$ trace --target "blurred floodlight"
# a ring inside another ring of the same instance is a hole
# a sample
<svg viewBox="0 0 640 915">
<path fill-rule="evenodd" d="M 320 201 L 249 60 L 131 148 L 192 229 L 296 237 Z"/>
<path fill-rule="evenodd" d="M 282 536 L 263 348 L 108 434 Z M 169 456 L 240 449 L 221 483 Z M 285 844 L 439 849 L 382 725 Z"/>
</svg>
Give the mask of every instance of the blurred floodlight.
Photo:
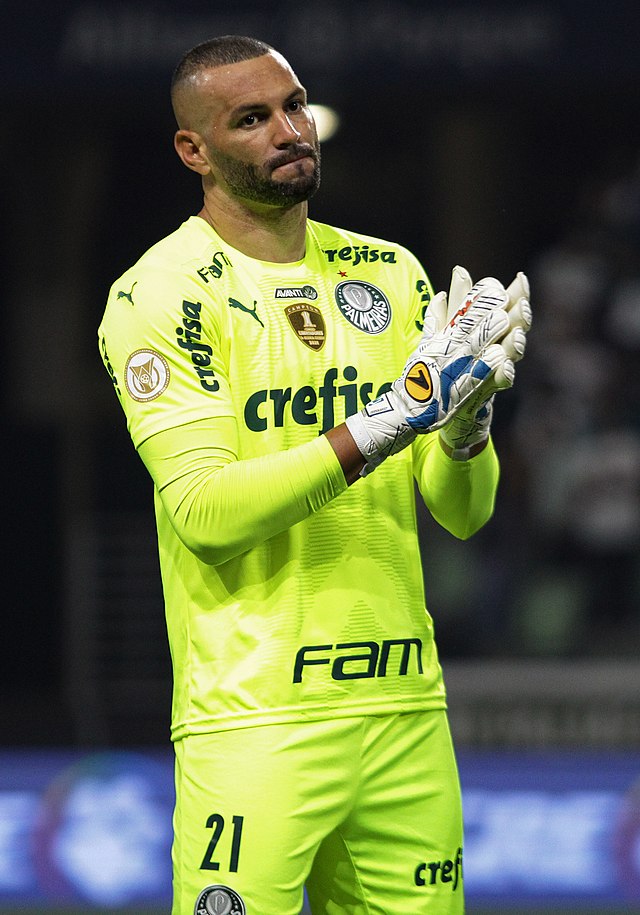
<svg viewBox="0 0 640 915">
<path fill-rule="evenodd" d="M 321 142 L 328 140 L 336 133 L 339 127 L 340 120 L 336 111 L 328 106 L 317 104 L 311 104 L 309 107 L 314 118 L 317 127 L 318 137 Z"/>
</svg>

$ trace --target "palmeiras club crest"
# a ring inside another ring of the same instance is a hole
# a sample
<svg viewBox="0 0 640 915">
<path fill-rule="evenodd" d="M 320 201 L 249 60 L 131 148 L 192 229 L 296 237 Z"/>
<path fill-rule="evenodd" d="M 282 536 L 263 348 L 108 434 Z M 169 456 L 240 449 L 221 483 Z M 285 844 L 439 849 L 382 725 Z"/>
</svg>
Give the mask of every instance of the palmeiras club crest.
<svg viewBox="0 0 640 915">
<path fill-rule="evenodd" d="M 226 885 L 213 885 L 206 888 L 199 894 L 194 911 L 194 915 L 246 915 L 246 908 L 240 895 Z"/>
<path fill-rule="evenodd" d="M 389 324 L 391 317 L 391 306 L 387 297 L 379 288 L 368 282 L 348 280 L 337 285 L 335 289 L 335 297 L 337 305 L 344 316 L 353 326 L 368 334 L 376 335 L 385 330 Z"/>
</svg>

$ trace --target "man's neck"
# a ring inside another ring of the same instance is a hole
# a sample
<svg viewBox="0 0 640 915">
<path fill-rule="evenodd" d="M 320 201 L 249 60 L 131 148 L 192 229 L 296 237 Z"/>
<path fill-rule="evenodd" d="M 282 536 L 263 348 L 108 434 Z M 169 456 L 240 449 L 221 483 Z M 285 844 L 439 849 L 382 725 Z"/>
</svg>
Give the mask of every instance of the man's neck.
<svg viewBox="0 0 640 915">
<path fill-rule="evenodd" d="M 296 204 L 286 208 L 271 207 L 240 203 L 236 200 L 225 199 L 221 201 L 211 194 L 206 194 L 203 207 L 198 215 L 214 228 L 222 239 L 248 256 L 269 262 L 290 263 L 303 259 L 305 252 L 305 236 L 307 216 L 307 202 Z"/>
</svg>

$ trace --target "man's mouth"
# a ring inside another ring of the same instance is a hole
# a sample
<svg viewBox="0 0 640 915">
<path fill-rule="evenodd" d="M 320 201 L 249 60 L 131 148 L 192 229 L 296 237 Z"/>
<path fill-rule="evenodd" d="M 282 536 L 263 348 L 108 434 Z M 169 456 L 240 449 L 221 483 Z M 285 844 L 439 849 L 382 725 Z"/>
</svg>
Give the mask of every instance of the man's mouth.
<svg viewBox="0 0 640 915">
<path fill-rule="evenodd" d="M 307 154 L 291 159 L 287 160 L 283 162 L 276 166 L 274 170 L 298 163 L 303 161 L 306 159 L 311 159 L 312 157 Z"/>
<path fill-rule="evenodd" d="M 274 158 L 271 163 L 271 170 L 274 171 L 278 168 L 298 162 L 308 158 L 315 162 L 314 151 L 310 148 L 302 148 L 293 152 L 290 152 L 288 156 Z"/>
</svg>

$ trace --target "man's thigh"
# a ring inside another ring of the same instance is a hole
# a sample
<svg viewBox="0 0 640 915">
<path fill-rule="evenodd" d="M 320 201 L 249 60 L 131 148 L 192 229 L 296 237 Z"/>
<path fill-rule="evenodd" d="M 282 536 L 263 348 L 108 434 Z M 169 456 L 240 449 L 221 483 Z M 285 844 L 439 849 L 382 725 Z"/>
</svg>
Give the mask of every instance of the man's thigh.
<svg viewBox="0 0 640 915">
<path fill-rule="evenodd" d="M 176 744 L 176 807 L 174 817 L 174 915 L 208 915 L 212 912 L 239 915 L 299 915 L 303 902 L 303 887 L 320 842 L 343 820 L 351 806 L 358 787 L 358 750 L 362 737 L 362 719 L 346 719 L 338 721 L 265 726 L 186 738 Z"/>
<path fill-rule="evenodd" d="M 370 719 L 362 746 L 360 788 L 350 813 L 321 844 L 307 885 L 313 915 L 460 915 L 464 910 L 462 878 L 462 817 L 458 776 L 446 716 L 443 710 Z"/>
</svg>

